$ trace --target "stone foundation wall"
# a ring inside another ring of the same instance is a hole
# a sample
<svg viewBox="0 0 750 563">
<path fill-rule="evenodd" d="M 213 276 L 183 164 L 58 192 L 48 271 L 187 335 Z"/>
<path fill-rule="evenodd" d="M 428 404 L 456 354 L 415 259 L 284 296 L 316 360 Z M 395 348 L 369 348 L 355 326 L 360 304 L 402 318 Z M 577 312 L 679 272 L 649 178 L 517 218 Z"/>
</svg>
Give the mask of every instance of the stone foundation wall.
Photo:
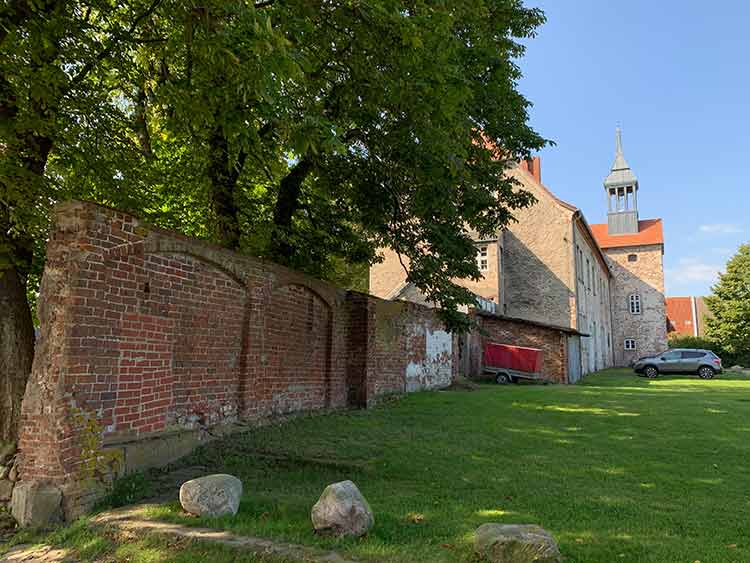
<svg viewBox="0 0 750 563">
<path fill-rule="evenodd" d="M 17 473 L 22 483 L 58 487 L 63 493 L 63 509 L 68 520 L 87 510 L 113 476 L 125 469 L 166 463 L 188 451 L 206 429 L 226 427 L 236 422 L 260 423 L 271 418 L 301 412 L 373 405 L 383 395 L 448 386 L 457 367 L 454 337 L 442 331 L 434 310 L 414 304 L 394 303 L 344 290 L 269 262 L 247 257 L 171 232 L 146 225 L 133 216 L 93 204 L 75 201 L 59 205 L 54 217 L 38 308 L 42 328 L 22 410 Z M 143 448 L 137 444 L 156 444 L 157 439 L 168 445 Z"/>
</svg>

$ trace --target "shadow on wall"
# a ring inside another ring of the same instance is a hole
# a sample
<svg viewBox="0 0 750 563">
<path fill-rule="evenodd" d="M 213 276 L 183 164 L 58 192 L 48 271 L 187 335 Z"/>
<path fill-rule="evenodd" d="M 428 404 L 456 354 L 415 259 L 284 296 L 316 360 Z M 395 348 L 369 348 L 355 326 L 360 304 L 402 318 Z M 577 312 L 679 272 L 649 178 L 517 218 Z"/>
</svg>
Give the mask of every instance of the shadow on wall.
<svg viewBox="0 0 750 563">
<path fill-rule="evenodd" d="M 571 304 L 575 298 L 575 292 L 521 240 L 509 230 L 505 232 L 504 269 L 504 282 L 506 310 L 504 314 L 514 317 L 562 326 L 571 326 L 572 311 Z"/>
</svg>

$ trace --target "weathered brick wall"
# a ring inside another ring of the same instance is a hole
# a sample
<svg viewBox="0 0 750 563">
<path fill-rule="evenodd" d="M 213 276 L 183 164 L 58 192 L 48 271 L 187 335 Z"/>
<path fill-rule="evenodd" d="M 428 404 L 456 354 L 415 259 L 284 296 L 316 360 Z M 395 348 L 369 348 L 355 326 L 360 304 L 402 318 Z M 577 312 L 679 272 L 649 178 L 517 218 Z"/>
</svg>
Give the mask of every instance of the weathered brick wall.
<svg viewBox="0 0 750 563">
<path fill-rule="evenodd" d="M 413 303 L 370 300 L 369 352 L 367 362 L 368 396 L 378 398 L 383 396 L 448 386 L 456 372 L 458 364 L 458 350 L 457 341 L 453 335 L 446 333 L 432 310 Z"/>
<path fill-rule="evenodd" d="M 481 331 L 471 335 L 470 353 L 471 357 L 471 373 L 476 376 L 481 375 L 481 370 L 484 346 L 488 342 L 543 349 L 543 360 L 542 375 L 549 380 L 558 383 L 568 383 L 567 368 L 567 344 L 568 334 L 562 330 L 517 320 L 510 319 L 482 312 L 474 312 L 475 316 Z"/>
<path fill-rule="evenodd" d="M 63 488 L 68 518 L 89 507 L 97 484 L 123 468 L 122 445 L 240 421 L 260 422 L 274 416 L 306 411 L 371 405 L 384 395 L 449 385 L 455 368 L 453 336 L 442 332 L 434 310 L 414 304 L 394 303 L 347 291 L 275 264 L 247 257 L 171 232 L 147 226 L 132 216 L 89 203 L 69 202 L 58 207 L 49 245 L 39 304 L 41 334 L 22 410 L 19 469 L 22 482 L 49 482 Z"/>
</svg>

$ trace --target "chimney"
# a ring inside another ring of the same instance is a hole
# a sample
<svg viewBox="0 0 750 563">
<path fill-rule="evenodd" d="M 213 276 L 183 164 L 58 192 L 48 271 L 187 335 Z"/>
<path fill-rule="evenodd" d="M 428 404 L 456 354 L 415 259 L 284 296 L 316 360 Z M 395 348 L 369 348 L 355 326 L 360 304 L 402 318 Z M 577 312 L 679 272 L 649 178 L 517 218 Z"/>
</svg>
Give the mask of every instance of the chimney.
<svg viewBox="0 0 750 563">
<path fill-rule="evenodd" d="M 540 157 L 537 156 L 527 159 L 521 161 L 521 167 L 530 173 L 534 177 L 537 182 L 541 184 L 541 161 Z"/>
</svg>

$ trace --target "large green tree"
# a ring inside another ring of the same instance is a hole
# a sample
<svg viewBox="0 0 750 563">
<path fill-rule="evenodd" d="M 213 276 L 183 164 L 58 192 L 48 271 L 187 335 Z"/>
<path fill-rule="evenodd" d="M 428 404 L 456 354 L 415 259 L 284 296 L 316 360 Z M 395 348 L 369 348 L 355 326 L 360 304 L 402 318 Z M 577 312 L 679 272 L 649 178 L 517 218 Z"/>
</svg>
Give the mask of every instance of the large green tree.
<svg viewBox="0 0 750 563">
<path fill-rule="evenodd" d="M 740 246 L 738 252 L 728 261 L 725 272 L 720 274 L 719 280 L 712 290 L 712 295 L 705 299 L 713 317 L 706 317 L 706 335 L 708 339 L 716 343 L 733 357 L 733 361 L 738 361 L 747 366 L 750 361 L 750 245 L 745 244 Z"/>
<path fill-rule="evenodd" d="M 96 115 L 99 109 L 107 107 L 106 75 L 116 68 L 118 59 L 145 37 L 141 34 L 162 0 L 68 2 L 51 0 L 6 0 L 0 8 L 0 174 L 0 308 L 3 312 L 0 318 L 0 440 L 12 438 L 16 430 L 20 404 L 33 355 L 33 323 L 27 295 L 33 288 L 28 285 L 41 266 L 49 205 L 63 195 L 56 179 L 46 176 L 48 162 L 56 147 L 67 142 L 69 130 L 76 127 L 84 116 Z"/>
<path fill-rule="evenodd" d="M 11 435 L 34 344 L 27 293 L 30 277 L 41 265 L 49 205 L 65 196 L 87 197 L 146 215 L 153 221 L 331 279 L 376 259 L 376 248 L 389 246 L 406 258 L 409 279 L 444 307 L 447 322 L 457 325 L 456 307 L 472 297 L 451 279 L 479 276 L 469 229 L 486 235 L 511 222 L 513 211 L 534 201 L 502 172 L 517 159 L 546 144 L 527 124 L 529 102 L 518 92 L 520 39 L 531 37 L 544 18 L 539 10 L 525 8 L 520 0 L 413 1 L 369 0 L 289 0 L 179 2 L 175 0 L 96 0 L 67 2 L 17 0 L 5 3 L 0 18 L 0 108 L 3 158 L 0 200 L 0 301 L 7 314 L 0 328 L 0 397 L 10 397 L 5 435 Z"/>
</svg>

